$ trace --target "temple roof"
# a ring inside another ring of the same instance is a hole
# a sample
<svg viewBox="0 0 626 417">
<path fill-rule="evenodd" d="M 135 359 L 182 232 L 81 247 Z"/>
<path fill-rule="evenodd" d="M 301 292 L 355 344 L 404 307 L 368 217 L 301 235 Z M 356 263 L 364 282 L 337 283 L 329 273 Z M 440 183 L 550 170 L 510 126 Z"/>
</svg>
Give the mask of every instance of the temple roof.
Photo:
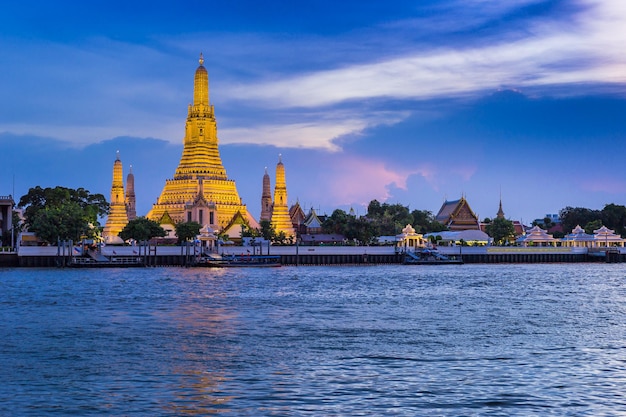
<svg viewBox="0 0 626 417">
<path fill-rule="evenodd" d="M 472 211 L 464 197 L 453 201 L 445 201 L 434 219 L 439 222 L 450 228 L 463 229 L 479 229 L 479 223 L 477 215 Z"/>
</svg>

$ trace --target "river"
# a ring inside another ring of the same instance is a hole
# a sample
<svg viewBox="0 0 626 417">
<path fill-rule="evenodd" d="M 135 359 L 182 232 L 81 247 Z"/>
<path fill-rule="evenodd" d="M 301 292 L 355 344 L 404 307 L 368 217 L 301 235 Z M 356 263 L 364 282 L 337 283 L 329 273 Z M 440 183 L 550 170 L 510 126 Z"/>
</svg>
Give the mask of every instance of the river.
<svg viewBox="0 0 626 417">
<path fill-rule="evenodd" d="M 260 269 L 141 268 L 131 269 L 0 269 L 0 416 L 167 416 L 220 414 L 238 416 L 608 416 L 626 414 L 626 272 L 623 264 L 479 264 L 474 265 L 290 267 Z"/>
</svg>

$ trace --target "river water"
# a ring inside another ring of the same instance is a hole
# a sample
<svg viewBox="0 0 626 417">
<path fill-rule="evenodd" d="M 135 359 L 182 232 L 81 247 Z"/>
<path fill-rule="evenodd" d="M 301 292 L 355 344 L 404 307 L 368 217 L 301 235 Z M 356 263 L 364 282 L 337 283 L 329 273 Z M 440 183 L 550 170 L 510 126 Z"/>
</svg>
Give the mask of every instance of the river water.
<svg viewBox="0 0 626 417">
<path fill-rule="evenodd" d="M 313 267 L 288 267 L 264 269 L 227 269 L 165 268 L 88 270 L 34 269 L 0 269 L 0 416 L 100 415 L 126 416 L 224 415 L 247 416 L 626 416 L 626 266 L 619 264 L 514 264 L 510 265 Z"/>
</svg>

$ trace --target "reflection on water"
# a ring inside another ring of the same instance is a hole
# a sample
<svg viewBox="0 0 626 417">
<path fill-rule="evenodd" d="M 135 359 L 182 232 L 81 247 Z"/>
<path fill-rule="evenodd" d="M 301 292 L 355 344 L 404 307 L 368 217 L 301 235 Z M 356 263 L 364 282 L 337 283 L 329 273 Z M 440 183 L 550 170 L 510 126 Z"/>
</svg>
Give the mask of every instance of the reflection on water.
<svg viewBox="0 0 626 417">
<path fill-rule="evenodd" d="M 356 267 L 291 267 L 243 270 L 163 268 L 113 270 L 0 269 L 0 416 L 90 415 L 348 415 L 616 415 L 626 410 L 621 391 L 626 383 L 626 292 L 622 265 L 555 265 L 473 265 L 430 267 L 404 266 Z"/>
</svg>

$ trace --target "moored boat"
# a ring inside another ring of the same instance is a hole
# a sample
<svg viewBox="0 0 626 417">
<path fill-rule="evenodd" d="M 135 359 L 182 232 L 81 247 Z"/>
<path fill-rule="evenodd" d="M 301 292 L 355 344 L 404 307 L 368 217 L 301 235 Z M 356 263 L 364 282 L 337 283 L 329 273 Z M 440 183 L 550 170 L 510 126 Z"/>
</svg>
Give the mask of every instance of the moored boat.
<svg viewBox="0 0 626 417">
<path fill-rule="evenodd" d="M 456 264 L 463 264 L 462 258 L 453 255 L 449 256 L 440 253 L 435 250 L 426 248 L 415 252 L 405 252 L 404 264 L 413 265 L 433 265 Z"/>
<path fill-rule="evenodd" d="M 280 256 L 278 255 L 254 255 L 248 254 L 236 255 L 211 255 L 200 258 L 196 265 L 198 266 L 217 267 L 281 267 Z"/>
</svg>

